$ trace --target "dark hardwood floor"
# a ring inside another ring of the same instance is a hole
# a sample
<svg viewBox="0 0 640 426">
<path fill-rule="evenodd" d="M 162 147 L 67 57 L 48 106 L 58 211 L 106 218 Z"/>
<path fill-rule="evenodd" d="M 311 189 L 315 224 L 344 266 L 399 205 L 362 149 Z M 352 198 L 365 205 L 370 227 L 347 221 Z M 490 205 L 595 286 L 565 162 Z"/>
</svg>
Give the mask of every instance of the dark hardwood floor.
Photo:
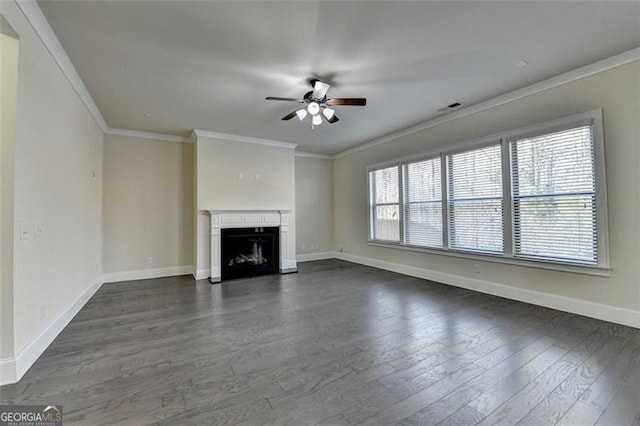
<svg viewBox="0 0 640 426">
<path fill-rule="evenodd" d="M 238 280 L 214 286 L 187 276 L 104 285 L 33 366 L 18 384 L 0 388 L 1 403 L 63 404 L 65 423 L 96 424 L 270 424 L 274 425 L 349 424 L 401 425 L 534 424 L 590 424 L 621 425 L 640 424 L 640 333 L 636 329 L 334 260 L 299 264 L 300 273 Z"/>
</svg>

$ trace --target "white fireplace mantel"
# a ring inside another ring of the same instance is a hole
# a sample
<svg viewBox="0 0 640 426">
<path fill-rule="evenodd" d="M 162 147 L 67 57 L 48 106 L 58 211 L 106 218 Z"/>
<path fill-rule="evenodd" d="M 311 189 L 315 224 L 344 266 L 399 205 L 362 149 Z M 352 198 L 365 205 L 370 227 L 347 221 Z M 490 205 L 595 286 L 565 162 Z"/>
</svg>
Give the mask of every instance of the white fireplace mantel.
<svg viewBox="0 0 640 426">
<path fill-rule="evenodd" d="M 289 210 L 209 210 L 211 221 L 210 233 L 211 251 L 211 267 L 210 280 L 212 283 L 221 281 L 221 229 L 228 228 L 279 227 L 280 241 L 279 245 L 280 249 L 280 273 L 286 273 L 297 272 L 297 267 L 295 251 L 295 242 L 289 238 Z"/>
</svg>

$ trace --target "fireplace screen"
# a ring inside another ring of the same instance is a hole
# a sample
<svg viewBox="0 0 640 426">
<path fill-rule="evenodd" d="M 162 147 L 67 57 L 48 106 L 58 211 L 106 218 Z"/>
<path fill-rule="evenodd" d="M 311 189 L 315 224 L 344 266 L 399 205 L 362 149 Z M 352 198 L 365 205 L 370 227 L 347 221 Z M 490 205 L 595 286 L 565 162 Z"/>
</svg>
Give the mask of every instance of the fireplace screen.
<svg viewBox="0 0 640 426">
<path fill-rule="evenodd" d="M 226 228 L 221 230 L 221 252 L 222 280 L 228 279 L 275 273 L 279 273 L 279 227 L 258 227 L 256 228 Z"/>
</svg>

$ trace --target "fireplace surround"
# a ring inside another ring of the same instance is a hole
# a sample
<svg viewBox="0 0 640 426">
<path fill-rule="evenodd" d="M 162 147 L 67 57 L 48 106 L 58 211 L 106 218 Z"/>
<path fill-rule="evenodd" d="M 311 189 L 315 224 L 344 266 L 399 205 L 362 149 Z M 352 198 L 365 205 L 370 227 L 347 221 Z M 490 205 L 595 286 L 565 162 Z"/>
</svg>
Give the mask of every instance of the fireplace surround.
<svg viewBox="0 0 640 426">
<path fill-rule="evenodd" d="M 260 229 L 273 227 L 277 228 L 279 257 L 277 268 L 279 273 L 290 273 L 297 272 L 297 264 L 295 258 L 295 242 L 290 238 L 289 227 L 289 210 L 208 210 L 211 219 L 210 234 L 210 248 L 211 264 L 210 283 L 216 283 L 222 281 L 222 252 L 221 248 L 222 230 L 233 228 L 239 229 L 246 228 Z"/>
</svg>

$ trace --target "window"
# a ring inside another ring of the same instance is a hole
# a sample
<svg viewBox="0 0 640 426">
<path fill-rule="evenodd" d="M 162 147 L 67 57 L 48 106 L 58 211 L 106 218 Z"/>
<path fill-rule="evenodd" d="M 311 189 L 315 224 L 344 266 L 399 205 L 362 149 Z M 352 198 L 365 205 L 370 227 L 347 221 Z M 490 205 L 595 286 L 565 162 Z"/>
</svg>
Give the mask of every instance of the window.
<svg viewBox="0 0 640 426">
<path fill-rule="evenodd" d="M 403 169 L 404 183 L 404 217 L 405 243 L 416 246 L 441 248 L 443 244 L 442 223 L 442 194 L 441 171 L 441 159 L 438 157 L 427 160 L 405 164 Z"/>
<path fill-rule="evenodd" d="M 503 253 L 503 232 L 502 177 L 501 152 L 500 145 L 491 146 L 454 154 L 447 156 L 449 191 L 448 213 L 449 217 L 449 247 L 453 249 L 499 253 Z"/>
<path fill-rule="evenodd" d="M 597 243 L 594 150 L 591 126 L 585 125 L 548 134 L 511 141 L 513 206 L 514 217 L 515 256 L 597 264 Z"/>
<path fill-rule="evenodd" d="M 393 241 L 399 241 L 400 229 L 399 179 L 398 170 L 398 166 L 376 170 L 370 173 L 371 191 L 371 208 L 372 238 L 376 240 Z"/>
<path fill-rule="evenodd" d="M 607 222 L 604 163 L 604 144 L 602 138 L 602 111 L 593 111 L 544 124 L 502 133 L 478 142 L 469 142 L 437 152 L 426 153 L 417 159 L 398 160 L 395 164 L 369 168 L 370 196 L 370 241 L 403 248 L 437 252 L 462 257 L 478 257 L 508 263 L 522 264 L 543 263 L 547 268 L 607 274 L 608 262 Z"/>
</svg>

